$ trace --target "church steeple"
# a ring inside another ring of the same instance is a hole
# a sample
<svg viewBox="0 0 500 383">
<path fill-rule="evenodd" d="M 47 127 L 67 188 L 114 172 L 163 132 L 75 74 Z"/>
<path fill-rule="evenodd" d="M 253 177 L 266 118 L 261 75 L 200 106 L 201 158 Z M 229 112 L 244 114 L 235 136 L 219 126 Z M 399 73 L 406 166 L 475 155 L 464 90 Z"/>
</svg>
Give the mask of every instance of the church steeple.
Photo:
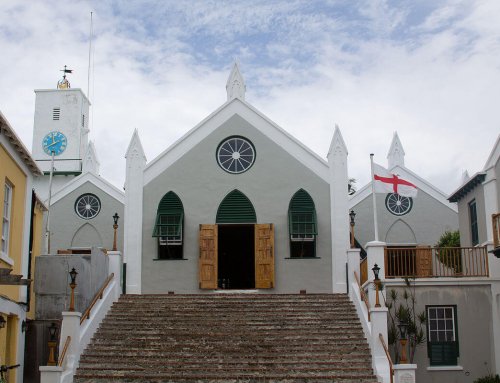
<svg viewBox="0 0 500 383">
<path fill-rule="evenodd" d="M 404 167 L 404 159 L 405 153 L 397 132 L 394 132 L 393 139 L 387 156 L 388 162 L 388 169 L 392 169 L 396 166 Z"/>
<path fill-rule="evenodd" d="M 242 100 L 246 100 L 245 99 L 246 86 L 243 77 L 240 72 L 238 63 L 235 62 L 232 69 L 230 74 L 226 85 L 227 95 L 227 100 L 229 101 L 235 98 L 238 98 Z"/>
</svg>

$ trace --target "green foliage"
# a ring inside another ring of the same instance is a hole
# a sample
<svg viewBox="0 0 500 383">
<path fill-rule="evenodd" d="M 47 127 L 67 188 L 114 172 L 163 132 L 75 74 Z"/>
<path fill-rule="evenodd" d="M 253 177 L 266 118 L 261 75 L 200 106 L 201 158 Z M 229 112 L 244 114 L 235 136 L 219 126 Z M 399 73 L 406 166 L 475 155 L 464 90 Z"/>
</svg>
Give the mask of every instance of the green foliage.
<svg viewBox="0 0 500 383">
<path fill-rule="evenodd" d="M 500 383 L 500 377 L 498 374 L 494 376 L 494 375 L 491 374 L 486 376 L 475 380 L 474 383 Z"/>
<path fill-rule="evenodd" d="M 460 247 L 460 234 L 458 230 L 456 231 L 445 231 L 441 236 L 438 241 L 438 243 L 434 246 L 439 247 Z"/>
<path fill-rule="evenodd" d="M 450 268 L 453 268 L 455 273 L 462 273 L 462 260 L 460 246 L 460 236 L 459 231 L 445 231 L 441 236 L 438 242 L 435 246 L 437 249 L 436 254 L 441 263 Z"/>
<path fill-rule="evenodd" d="M 424 331 L 426 320 L 426 316 L 425 311 L 419 312 L 416 311 L 415 285 L 409 278 L 405 278 L 405 285 L 401 293 L 392 288 L 387 292 L 387 296 L 385 304 L 388 309 L 388 314 L 389 318 L 388 325 L 388 343 L 393 349 L 396 365 L 400 360 L 400 342 L 401 334 L 398 325 L 403 322 L 408 324 L 407 333 L 409 352 L 408 356 L 410 363 L 413 363 L 414 356 L 418 345 L 424 343 L 426 339 Z"/>
</svg>

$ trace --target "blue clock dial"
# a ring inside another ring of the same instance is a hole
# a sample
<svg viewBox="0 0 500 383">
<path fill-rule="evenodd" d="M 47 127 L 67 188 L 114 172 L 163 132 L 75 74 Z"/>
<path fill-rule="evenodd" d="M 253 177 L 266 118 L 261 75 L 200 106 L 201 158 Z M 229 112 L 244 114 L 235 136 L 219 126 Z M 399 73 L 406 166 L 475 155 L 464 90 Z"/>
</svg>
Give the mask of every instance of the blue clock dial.
<svg viewBox="0 0 500 383">
<path fill-rule="evenodd" d="M 42 144 L 44 150 L 48 155 L 52 155 L 53 152 L 56 157 L 65 151 L 67 144 L 67 140 L 66 136 L 62 133 L 57 131 L 54 131 L 47 134 L 44 138 Z"/>
</svg>

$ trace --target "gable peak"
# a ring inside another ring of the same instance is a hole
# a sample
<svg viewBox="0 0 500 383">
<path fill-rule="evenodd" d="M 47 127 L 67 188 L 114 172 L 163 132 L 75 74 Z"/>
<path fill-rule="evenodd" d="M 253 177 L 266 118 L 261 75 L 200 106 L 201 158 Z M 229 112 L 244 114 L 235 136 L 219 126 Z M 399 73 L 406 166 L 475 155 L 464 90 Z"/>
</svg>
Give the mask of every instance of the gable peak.
<svg viewBox="0 0 500 383">
<path fill-rule="evenodd" d="M 246 85 L 240 71 L 238 63 L 234 62 L 233 66 L 226 84 L 227 100 L 229 101 L 235 98 L 238 98 L 242 100 L 245 100 Z"/>
<path fill-rule="evenodd" d="M 395 130 L 393 137 L 390 148 L 387 155 L 388 163 L 388 169 L 392 169 L 396 166 L 404 167 L 404 159 L 405 153 L 397 132 Z"/>
</svg>

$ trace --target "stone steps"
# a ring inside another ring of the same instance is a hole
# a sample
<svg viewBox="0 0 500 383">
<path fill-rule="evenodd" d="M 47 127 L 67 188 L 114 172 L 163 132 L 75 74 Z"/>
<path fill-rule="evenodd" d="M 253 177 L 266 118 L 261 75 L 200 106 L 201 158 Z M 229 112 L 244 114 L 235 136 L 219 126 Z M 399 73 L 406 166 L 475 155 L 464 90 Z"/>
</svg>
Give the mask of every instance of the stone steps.
<svg viewBox="0 0 500 383">
<path fill-rule="evenodd" d="M 199 294 L 195 295 L 124 295 L 114 304 L 81 358 L 74 382 L 102 383 L 107 382 L 176 382 L 233 383 L 237 382 L 296 383 L 333 382 L 346 383 L 373 383 L 377 381 L 371 369 L 371 355 L 358 318 L 346 295 L 340 294 L 273 295 L 267 294 Z"/>
</svg>

